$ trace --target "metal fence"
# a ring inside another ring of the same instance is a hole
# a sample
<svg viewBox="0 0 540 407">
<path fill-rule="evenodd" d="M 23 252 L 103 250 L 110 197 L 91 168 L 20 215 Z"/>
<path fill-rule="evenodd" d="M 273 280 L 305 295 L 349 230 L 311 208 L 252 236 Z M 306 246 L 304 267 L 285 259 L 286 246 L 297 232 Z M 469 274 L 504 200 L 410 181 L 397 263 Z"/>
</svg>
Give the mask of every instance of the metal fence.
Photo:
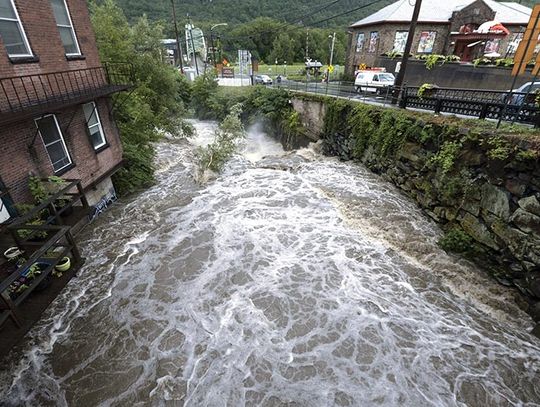
<svg viewBox="0 0 540 407">
<path fill-rule="evenodd" d="M 95 98 L 126 89 L 133 84 L 133 69 L 131 64 L 105 64 L 104 66 L 75 70 L 54 72 L 43 74 L 9 77 L 0 79 L 0 123 L 14 121 L 27 114 L 32 115 L 44 109 L 51 109 L 70 104 L 76 104 L 84 100 Z"/>
<path fill-rule="evenodd" d="M 274 87 L 283 88 L 291 91 L 312 93 L 344 98 L 382 106 L 391 106 L 394 92 L 400 94 L 399 107 L 431 111 L 435 113 L 454 114 L 459 116 L 498 120 L 502 116 L 503 121 L 540 126 L 540 108 L 536 99 L 536 95 L 516 92 L 447 88 L 439 88 L 426 90 L 422 96 L 418 96 L 419 87 L 385 88 L 376 93 L 366 92 L 358 92 L 353 82 L 332 82 L 328 83 L 314 82 L 300 82 L 284 80 L 280 83 L 275 83 Z"/>
</svg>

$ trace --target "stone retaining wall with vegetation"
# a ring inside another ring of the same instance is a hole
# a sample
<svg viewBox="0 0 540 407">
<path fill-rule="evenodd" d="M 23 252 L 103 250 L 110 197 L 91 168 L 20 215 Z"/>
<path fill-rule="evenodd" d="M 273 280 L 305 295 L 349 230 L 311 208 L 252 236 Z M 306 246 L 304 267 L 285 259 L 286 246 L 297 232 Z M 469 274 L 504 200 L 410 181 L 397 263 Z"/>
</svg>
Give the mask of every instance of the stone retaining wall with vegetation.
<svg viewBox="0 0 540 407">
<path fill-rule="evenodd" d="M 324 124 L 320 130 L 324 152 L 342 159 L 359 161 L 375 172 L 383 175 L 416 200 L 429 216 L 442 225 L 447 235 L 439 242 L 445 250 L 460 252 L 480 262 L 503 284 L 515 286 L 526 295 L 529 313 L 540 322 L 540 167 L 538 159 L 540 152 L 540 137 L 537 131 L 515 126 L 495 130 L 493 123 L 477 120 L 463 120 L 452 117 L 443 117 L 393 109 L 384 109 L 359 103 L 316 96 L 296 95 L 293 103 L 305 125 L 311 125 L 313 116 L 305 113 L 309 110 L 324 113 Z"/>
</svg>

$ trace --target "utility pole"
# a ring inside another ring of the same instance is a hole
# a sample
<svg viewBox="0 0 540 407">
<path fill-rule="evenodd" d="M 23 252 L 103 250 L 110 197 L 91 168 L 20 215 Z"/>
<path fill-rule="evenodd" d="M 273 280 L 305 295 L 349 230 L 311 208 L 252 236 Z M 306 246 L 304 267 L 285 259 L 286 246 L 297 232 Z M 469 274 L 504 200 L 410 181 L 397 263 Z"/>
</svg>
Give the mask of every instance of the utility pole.
<svg viewBox="0 0 540 407">
<path fill-rule="evenodd" d="M 173 12 L 174 26 L 176 38 L 177 51 L 179 58 L 179 64 L 181 72 L 184 73 L 183 64 L 183 52 L 180 41 L 179 36 L 177 24 L 176 13 L 175 7 L 174 0 L 171 0 L 172 12 Z"/>
<path fill-rule="evenodd" d="M 305 57 L 306 61 L 308 60 L 309 56 L 309 29 L 310 28 L 306 29 L 306 50 Z"/>
<path fill-rule="evenodd" d="M 196 57 L 195 51 L 195 47 L 192 30 L 193 28 L 189 14 L 187 15 L 188 19 L 188 23 L 190 40 L 192 48 L 193 59 L 195 64 L 196 72 L 197 76 L 199 76 L 199 72 L 198 63 Z"/>
<path fill-rule="evenodd" d="M 333 62 L 334 49 L 335 45 L 336 38 L 336 34 L 334 31 L 332 38 L 331 51 L 330 55 L 329 68 L 332 66 Z"/>
<path fill-rule="evenodd" d="M 210 35 L 212 50 L 212 55 L 214 66 L 215 68 L 217 64 L 216 57 L 215 48 L 213 32 L 214 28 L 218 27 L 219 26 L 226 26 L 229 24 L 225 23 L 220 23 L 212 26 L 211 25 L 210 31 Z"/>
<path fill-rule="evenodd" d="M 416 0 L 407 40 L 403 56 L 401 63 L 400 69 L 394 84 L 394 89 L 392 101 L 392 104 L 396 104 L 399 98 L 405 75 L 407 66 L 416 28 L 421 7 L 422 3 L 422 0 Z"/>
</svg>

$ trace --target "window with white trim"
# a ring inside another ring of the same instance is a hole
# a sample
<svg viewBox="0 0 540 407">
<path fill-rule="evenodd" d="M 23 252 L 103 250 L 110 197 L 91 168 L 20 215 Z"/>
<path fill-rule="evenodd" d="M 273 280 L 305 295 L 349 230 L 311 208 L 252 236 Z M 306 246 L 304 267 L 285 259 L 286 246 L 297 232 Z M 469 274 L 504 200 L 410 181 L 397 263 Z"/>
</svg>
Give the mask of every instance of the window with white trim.
<svg viewBox="0 0 540 407">
<path fill-rule="evenodd" d="M 0 0 L 0 36 L 9 56 L 12 57 L 25 57 L 32 56 L 32 52 L 18 13 L 13 0 Z"/>
<path fill-rule="evenodd" d="M 72 161 L 69 154 L 57 120 L 55 115 L 48 115 L 36 120 L 35 121 L 52 164 L 54 171 L 58 172 L 72 164 Z"/>
<path fill-rule="evenodd" d="M 84 103 L 83 107 L 88 129 L 91 142 L 95 150 L 96 150 L 106 145 L 106 141 L 103 130 L 98 111 L 97 106 L 94 101 L 89 103 L 85 104 Z"/>
<path fill-rule="evenodd" d="M 51 4 L 62 42 L 67 56 L 80 55 L 80 49 L 67 5 L 65 0 L 51 0 Z"/>
</svg>

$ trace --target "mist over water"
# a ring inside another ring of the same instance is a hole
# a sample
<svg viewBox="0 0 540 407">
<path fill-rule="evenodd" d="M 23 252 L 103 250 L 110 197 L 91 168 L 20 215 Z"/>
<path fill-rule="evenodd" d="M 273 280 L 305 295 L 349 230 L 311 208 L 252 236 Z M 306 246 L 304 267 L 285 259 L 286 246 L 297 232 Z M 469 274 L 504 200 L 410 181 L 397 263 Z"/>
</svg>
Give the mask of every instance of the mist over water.
<svg viewBox="0 0 540 407">
<path fill-rule="evenodd" d="M 441 231 L 393 186 L 358 165 L 320 156 L 309 149 L 288 153 L 256 127 L 250 130 L 244 154 L 233 159 L 219 179 L 203 186 L 194 183 L 195 162 L 194 149 L 211 141 L 215 124 L 195 121 L 198 136 L 193 141 L 165 142 L 158 145 L 158 185 L 113 207 L 78 237 L 87 263 L 20 346 L 0 368 L 0 405 L 65 406 L 448 406 L 540 406 L 540 345 L 528 332 L 532 322 L 513 302 L 514 292 L 496 284 L 467 262 L 446 254 L 436 246 Z"/>
</svg>

